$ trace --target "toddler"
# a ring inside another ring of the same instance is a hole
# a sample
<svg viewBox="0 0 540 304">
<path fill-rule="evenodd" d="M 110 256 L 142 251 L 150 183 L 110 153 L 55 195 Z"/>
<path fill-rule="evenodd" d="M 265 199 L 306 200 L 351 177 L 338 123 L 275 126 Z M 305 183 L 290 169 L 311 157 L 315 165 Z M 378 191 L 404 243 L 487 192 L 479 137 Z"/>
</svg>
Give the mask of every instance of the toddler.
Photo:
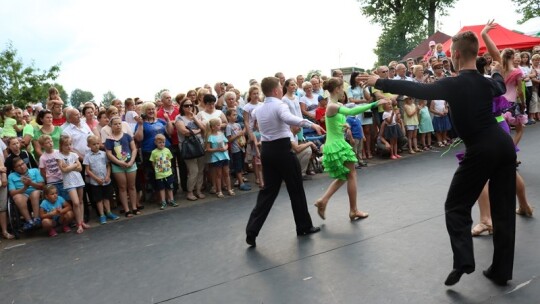
<svg viewBox="0 0 540 304">
<path fill-rule="evenodd" d="M 153 150 L 151 154 L 150 159 L 154 168 L 155 176 L 155 184 L 156 188 L 159 192 L 161 201 L 161 205 L 160 209 L 163 210 L 166 208 L 167 204 L 173 207 L 177 207 L 178 205 L 174 200 L 174 196 L 173 192 L 174 188 L 174 178 L 172 170 L 172 162 L 173 156 L 169 149 L 165 147 L 166 137 L 162 134 L 157 134 L 155 137 L 155 141 L 156 149 Z"/>
<path fill-rule="evenodd" d="M 70 204 L 65 201 L 62 197 L 58 195 L 57 188 L 53 185 L 46 185 L 43 192 L 45 198 L 40 205 L 40 216 L 42 220 L 42 226 L 44 230 L 48 231 L 49 236 L 53 237 L 57 236 L 56 226 L 62 225 L 62 230 L 65 234 L 71 231 L 69 224 L 73 221 L 74 215 Z"/>
<path fill-rule="evenodd" d="M 221 120 L 218 118 L 212 118 L 207 124 L 207 129 L 206 152 L 210 154 L 209 162 L 213 186 L 216 191 L 217 198 L 223 198 L 224 196 L 222 192 L 222 179 L 227 187 L 229 195 L 234 196 L 235 194 L 231 186 L 229 171 L 229 162 L 230 158 L 228 152 L 228 140 L 220 130 L 221 126 Z"/>
</svg>

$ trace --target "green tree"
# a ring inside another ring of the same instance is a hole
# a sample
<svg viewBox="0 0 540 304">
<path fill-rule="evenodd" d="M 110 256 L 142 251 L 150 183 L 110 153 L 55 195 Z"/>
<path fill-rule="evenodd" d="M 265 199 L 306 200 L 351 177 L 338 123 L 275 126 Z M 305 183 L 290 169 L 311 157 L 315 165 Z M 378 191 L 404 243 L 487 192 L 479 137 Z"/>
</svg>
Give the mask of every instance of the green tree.
<svg viewBox="0 0 540 304">
<path fill-rule="evenodd" d="M 167 89 L 162 89 L 156 93 L 155 96 L 155 100 L 157 100 L 161 98 L 161 94 L 165 91 L 170 91 Z"/>
<path fill-rule="evenodd" d="M 110 106 L 112 101 L 117 98 L 116 97 L 115 94 L 109 90 L 107 93 L 103 94 L 102 100 L 101 103 L 103 106 L 108 107 Z"/>
<path fill-rule="evenodd" d="M 28 103 L 34 103 L 38 101 L 42 101 L 46 99 L 48 95 L 49 82 L 50 84 L 58 77 L 60 69 L 59 64 L 52 66 L 47 70 L 43 70 L 36 68 L 33 61 L 30 65 L 25 65 L 21 59 L 17 57 L 17 51 L 10 41 L 5 49 L 0 54 L 0 104 L 11 103 L 19 107 L 23 107 Z"/>
<path fill-rule="evenodd" d="M 359 0 L 363 14 L 370 18 L 370 22 L 380 24 L 383 28 L 383 33 L 380 37 L 376 47 L 375 52 L 378 56 L 378 65 L 386 64 L 392 60 L 398 60 L 424 39 L 435 32 L 436 16 L 444 16 L 447 8 L 452 6 L 455 0 Z"/>
<path fill-rule="evenodd" d="M 321 76 L 322 75 L 322 71 L 320 70 L 310 70 L 307 74 L 306 78 L 305 79 L 306 81 L 310 81 L 313 75 L 317 75 Z M 301 84 L 298 85 L 301 86 Z"/>
<path fill-rule="evenodd" d="M 91 92 L 82 90 L 78 88 L 71 92 L 70 101 L 71 106 L 75 108 L 79 108 L 81 104 L 84 104 L 85 102 L 92 101 L 94 97 L 92 93 Z"/>
<path fill-rule="evenodd" d="M 540 16 L 540 0 L 512 0 L 517 7 L 516 12 L 522 15 L 522 19 L 519 20 L 518 23 L 521 24 L 525 22 L 530 19 Z"/>
</svg>

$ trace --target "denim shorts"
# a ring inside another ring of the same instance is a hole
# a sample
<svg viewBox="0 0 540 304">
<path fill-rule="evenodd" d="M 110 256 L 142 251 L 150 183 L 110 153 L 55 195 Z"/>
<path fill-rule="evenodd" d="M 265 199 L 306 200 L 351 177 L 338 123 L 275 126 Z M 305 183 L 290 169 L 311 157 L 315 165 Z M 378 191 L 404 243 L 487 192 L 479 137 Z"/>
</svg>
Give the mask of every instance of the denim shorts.
<svg viewBox="0 0 540 304">
<path fill-rule="evenodd" d="M 174 190 L 174 176 L 172 175 L 169 176 L 165 178 L 155 180 L 155 184 L 156 190 Z"/>
<path fill-rule="evenodd" d="M 231 165 L 231 171 L 233 174 L 242 173 L 243 171 L 243 166 L 244 160 L 243 153 L 242 151 L 238 151 L 240 152 L 231 153 L 231 162 L 230 167 Z"/>
</svg>

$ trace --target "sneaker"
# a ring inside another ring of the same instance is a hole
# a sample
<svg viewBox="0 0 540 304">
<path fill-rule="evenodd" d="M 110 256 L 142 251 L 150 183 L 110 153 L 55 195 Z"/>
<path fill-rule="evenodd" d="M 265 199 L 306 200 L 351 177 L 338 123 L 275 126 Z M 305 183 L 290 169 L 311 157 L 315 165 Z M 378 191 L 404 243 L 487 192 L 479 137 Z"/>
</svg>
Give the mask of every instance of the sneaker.
<svg viewBox="0 0 540 304">
<path fill-rule="evenodd" d="M 240 185 L 239 188 L 240 190 L 245 191 L 249 191 L 251 190 L 251 186 L 245 183 L 244 183 Z"/>
<path fill-rule="evenodd" d="M 58 234 L 56 230 L 57 229 L 51 228 L 48 233 L 49 237 L 56 237 Z"/>
<path fill-rule="evenodd" d="M 65 233 L 67 233 L 71 232 L 71 227 L 70 229 L 69 225 L 65 225 L 62 227 L 62 231 Z"/>
<path fill-rule="evenodd" d="M 30 221 L 25 222 L 22 227 L 23 231 L 27 231 L 33 229 L 34 227 L 34 223 L 31 219 Z"/>
<path fill-rule="evenodd" d="M 37 227 L 41 227 L 41 222 L 42 222 L 41 218 L 36 218 L 32 221 L 34 222 L 34 226 Z"/>
<path fill-rule="evenodd" d="M 160 210 L 165 210 L 166 206 L 167 206 L 167 202 L 163 201 L 161 204 Z"/>
<path fill-rule="evenodd" d="M 174 200 L 170 200 L 168 203 L 168 205 L 173 207 L 177 207 L 179 206 L 178 203 L 177 204 Z"/>
<path fill-rule="evenodd" d="M 106 217 L 111 220 L 118 220 L 119 218 L 119 216 L 111 212 L 110 212 L 106 214 Z M 139 210 L 141 209 L 139 208 L 138 208 Z"/>
<path fill-rule="evenodd" d="M 102 215 L 99 217 L 99 221 L 101 225 L 106 224 L 107 222 L 107 217 L 106 215 Z"/>
</svg>

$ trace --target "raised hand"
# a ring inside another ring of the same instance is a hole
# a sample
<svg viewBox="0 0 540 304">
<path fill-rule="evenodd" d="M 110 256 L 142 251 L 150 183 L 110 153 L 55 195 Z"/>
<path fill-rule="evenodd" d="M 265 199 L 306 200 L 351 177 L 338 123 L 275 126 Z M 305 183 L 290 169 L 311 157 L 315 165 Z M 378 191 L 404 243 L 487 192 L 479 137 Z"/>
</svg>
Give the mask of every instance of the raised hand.
<svg viewBox="0 0 540 304">
<path fill-rule="evenodd" d="M 488 21 L 481 33 L 482 34 L 488 34 L 492 29 L 496 28 L 497 24 L 494 21 L 494 19 L 490 19 L 492 20 L 488 20 Z"/>
</svg>

